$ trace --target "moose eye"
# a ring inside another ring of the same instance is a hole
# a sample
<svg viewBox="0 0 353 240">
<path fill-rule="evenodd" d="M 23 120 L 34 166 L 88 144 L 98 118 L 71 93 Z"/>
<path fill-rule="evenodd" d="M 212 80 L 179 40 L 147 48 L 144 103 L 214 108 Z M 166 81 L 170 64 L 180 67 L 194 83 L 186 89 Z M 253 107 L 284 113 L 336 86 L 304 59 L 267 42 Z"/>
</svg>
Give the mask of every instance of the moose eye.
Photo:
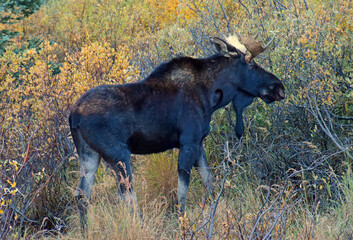
<svg viewBox="0 0 353 240">
<path fill-rule="evenodd" d="M 255 64 L 251 64 L 250 67 L 251 70 L 257 69 L 257 66 Z"/>
</svg>

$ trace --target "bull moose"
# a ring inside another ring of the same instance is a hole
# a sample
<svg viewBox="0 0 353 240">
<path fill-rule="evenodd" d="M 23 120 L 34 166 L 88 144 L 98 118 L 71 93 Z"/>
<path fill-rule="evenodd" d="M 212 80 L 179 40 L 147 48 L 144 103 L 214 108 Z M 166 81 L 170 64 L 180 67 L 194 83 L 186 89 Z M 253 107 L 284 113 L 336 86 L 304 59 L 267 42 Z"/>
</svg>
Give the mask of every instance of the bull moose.
<svg viewBox="0 0 353 240">
<path fill-rule="evenodd" d="M 211 57 L 198 59 L 187 57 L 180 57 L 161 64 L 145 79 L 138 82 L 119 85 L 106 85 L 95 87 L 84 94 L 72 107 L 69 119 L 71 132 L 80 160 L 80 178 L 75 196 L 78 203 L 81 224 L 84 228 L 87 211 L 87 207 L 99 162 L 100 156 L 110 165 L 117 175 L 118 191 L 122 198 L 129 196 L 130 201 L 136 201 L 131 185 L 132 175 L 130 160 L 130 154 L 148 154 L 161 152 L 175 147 L 180 149 L 178 161 L 178 201 L 180 205 L 180 211 L 184 212 L 191 171 L 193 166 L 198 168 L 203 182 L 208 190 L 212 192 L 212 175 L 207 163 L 202 141 L 208 135 L 210 128 L 211 115 L 218 109 L 223 107 L 232 102 L 236 115 L 236 135 L 240 138 L 243 132 L 242 111 L 252 102 L 254 98 L 259 97 L 267 103 L 284 99 L 285 95 L 284 86 L 276 76 L 257 65 L 253 59 L 267 48 L 262 46 L 260 42 L 251 37 L 241 38 L 231 37 L 224 39 L 211 37 L 211 41 L 219 52 Z"/>
</svg>

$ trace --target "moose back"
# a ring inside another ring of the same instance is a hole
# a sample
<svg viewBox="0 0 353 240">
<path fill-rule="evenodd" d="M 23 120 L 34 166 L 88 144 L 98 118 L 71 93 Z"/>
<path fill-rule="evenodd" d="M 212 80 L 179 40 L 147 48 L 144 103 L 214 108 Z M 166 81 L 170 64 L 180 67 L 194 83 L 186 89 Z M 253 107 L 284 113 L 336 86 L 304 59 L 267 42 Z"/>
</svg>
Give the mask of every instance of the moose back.
<svg viewBox="0 0 353 240">
<path fill-rule="evenodd" d="M 284 87 L 282 83 L 276 76 L 257 65 L 252 59 L 261 52 L 265 50 L 260 43 L 251 38 L 241 38 L 242 44 L 232 42 L 232 37 L 225 40 L 218 38 L 211 39 L 219 53 L 205 59 L 196 59 L 188 57 L 181 57 L 162 64 L 158 67 L 144 80 L 134 83 L 119 85 L 105 85 L 94 88 L 85 93 L 72 107 L 69 120 L 72 135 L 80 160 L 80 178 L 76 193 L 81 223 L 84 228 L 87 211 L 87 206 L 98 165 L 100 156 L 109 164 L 116 173 L 119 193 L 122 198 L 127 198 L 136 203 L 135 197 L 130 183 L 132 179 L 130 160 L 130 154 L 148 154 L 160 152 L 174 148 L 180 148 L 178 163 L 178 199 L 180 206 L 180 211 L 184 211 L 192 166 L 197 167 L 207 189 L 212 192 L 212 175 L 208 166 L 202 142 L 209 132 L 211 116 L 214 111 L 232 102 L 236 115 L 236 136 L 241 137 L 243 130 L 242 112 L 245 107 L 252 103 L 254 98 L 259 97 L 268 103 L 284 98 Z M 247 49 L 251 54 L 246 54 Z"/>
</svg>

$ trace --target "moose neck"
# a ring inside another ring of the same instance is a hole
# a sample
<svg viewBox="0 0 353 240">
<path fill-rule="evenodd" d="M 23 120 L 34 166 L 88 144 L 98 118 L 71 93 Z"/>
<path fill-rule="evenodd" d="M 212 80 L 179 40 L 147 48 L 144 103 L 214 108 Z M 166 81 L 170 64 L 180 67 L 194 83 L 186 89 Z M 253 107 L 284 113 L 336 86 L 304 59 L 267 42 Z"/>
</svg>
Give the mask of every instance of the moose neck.
<svg viewBox="0 0 353 240">
<path fill-rule="evenodd" d="M 234 69 L 238 66 L 234 61 L 239 61 L 236 59 L 230 59 L 224 57 L 221 61 L 217 61 L 218 67 L 216 67 L 217 71 L 211 76 L 213 84 L 211 86 L 210 91 L 211 99 L 217 99 L 218 101 L 213 100 L 212 107 L 212 113 L 218 109 L 223 107 L 230 103 L 238 95 L 243 95 L 239 89 L 239 85 L 242 76 L 240 68 L 238 71 L 239 73 L 235 74 Z"/>
<path fill-rule="evenodd" d="M 236 62 L 232 62 L 232 59 L 228 59 L 228 63 L 226 62 L 221 63 L 218 71 L 212 76 L 213 80 L 212 86 L 210 90 L 211 98 L 209 99 L 218 99 L 218 102 L 213 100 L 211 114 L 218 109 L 223 107 L 232 102 L 234 110 L 236 114 L 236 124 L 235 128 L 237 137 L 240 138 L 244 130 L 243 119 L 243 111 L 246 107 L 252 103 L 255 97 L 246 92 L 240 88 L 241 79 L 243 75 L 242 72 L 242 66 Z"/>
</svg>

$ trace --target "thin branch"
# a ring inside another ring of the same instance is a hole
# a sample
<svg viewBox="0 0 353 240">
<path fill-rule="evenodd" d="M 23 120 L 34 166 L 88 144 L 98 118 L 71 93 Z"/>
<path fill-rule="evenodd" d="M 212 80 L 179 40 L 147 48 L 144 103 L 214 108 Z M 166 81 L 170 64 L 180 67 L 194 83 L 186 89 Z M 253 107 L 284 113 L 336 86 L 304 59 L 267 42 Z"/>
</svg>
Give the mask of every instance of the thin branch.
<svg viewBox="0 0 353 240">
<path fill-rule="evenodd" d="M 226 175 L 225 164 L 225 163 L 223 160 L 223 167 L 224 171 L 223 176 L 221 188 L 221 191 L 220 191 L 216 200 L 213 204 L 213 207 L 211 208 L 210 223 L 209 232 L 207 238 L 208 240 L 212 239 L 212 233 L 214 221 L 214 218 L 216 211 L 220 198 L 222 195 L 224 190 L 227 173 Z"/>
<path fill-rule="evenodd" d="M 228 16 L 226 13 L 224 8 L 221 2 L 219 0 L 218 3 L 223 13 L 224 19 L 225 19 L 227 23 L 228 35 L 231 34 L 231 30 L 230 23 Z"/>
<path fill-rule="evenodd" d="M 344 145 L 334 132 L 331 132 L 324 119 L 319 108 L 318 107 L 318 103 L 316 99 L 317 98 L 313 99 L 310 96 L 310 94 L 308 94 L 309 105 L 310 107 L 310 111 L 315 118 L 317 122 L 321 128 L 330 138 L 333 142 L 338 148 L 346 153 L 349 158 L 353 159 L 353 156 L 349 153 L 348 148 L 344 146 Z M 312 102 L 314 102 L 315 106 L 313 106 Z"/>
</svg>

